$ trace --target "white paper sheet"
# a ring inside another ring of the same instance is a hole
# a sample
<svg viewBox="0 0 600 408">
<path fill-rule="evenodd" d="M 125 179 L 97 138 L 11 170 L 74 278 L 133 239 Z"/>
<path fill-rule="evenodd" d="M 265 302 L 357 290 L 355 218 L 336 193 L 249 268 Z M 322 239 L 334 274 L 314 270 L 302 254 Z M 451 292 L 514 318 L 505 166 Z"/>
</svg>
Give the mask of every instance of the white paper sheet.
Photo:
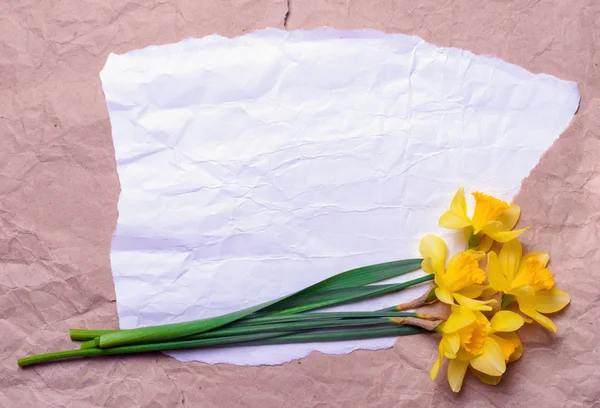
<svg viewBox="0 0 600 408">
<path fill-rule="evenodd" d="M 476 56 L 467 51 L 437 47 L 414 37 L 369 31 L 339 31 L 331 29 L 287 32 L 270 29 L 231 39 L 212 36 L 110 56 L 101 75 L 111 121 L 120 183 L 119 218 L 112 245 L 111 258 L 121 328 L 128 328 L 203 318 L 218 315 L 282 296 L 344 270 L 369 264 L 417 256 L 420 236 L 431 232 L 451 237 L 436 225 L 457 187 L 480 189 L 510 200 L 543 153 L 564 130 L 578 107 L 579 95 L 576 84 L 545 75 L 537 75 L 494 58 Z M 347 342 L 235 348 L 171 353 L 179 359 L 242 364 L 276 364 L 305 356 L 314 349 L 328 354 L 391 347 L 395 338 Z M 421 295 L 423 288 L 416 288 L 406 293 L 337 308 L 341 310 L 373 310 Z"/>
</svg>

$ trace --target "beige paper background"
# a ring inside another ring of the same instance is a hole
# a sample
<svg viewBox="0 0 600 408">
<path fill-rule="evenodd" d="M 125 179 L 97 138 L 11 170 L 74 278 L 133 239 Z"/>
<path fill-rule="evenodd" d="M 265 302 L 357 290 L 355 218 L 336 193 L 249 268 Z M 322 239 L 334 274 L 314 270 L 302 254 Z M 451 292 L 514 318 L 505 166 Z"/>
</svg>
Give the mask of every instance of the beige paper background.
<svg viewBox="0 0 600 408">
<path fill-rule="evenodd" d="M 595 0 L 484 1 L 468 0 L 379 1 L 323 0 L 140 0 L 5 1 L 0 3 L 0 407 L 352 407 L 491 406 L 600 407 L 600 149 L 600 3 Z M 354 352 L 348 355 L 313 354 L 304 359 L 279 366 L 246 367 L 179 362 L 162 354 L 106 359 L 81 360 L 23 370 L 16 367 L 16 356 L 74 346 L 65 335 L 69 327 L 117 328 L 115 297 L 109 265 L 110 240 L 116 223 L 119 188 L 107 114 L 98 74 L 108 54 L 215 33 L 231 36 L 266 27 L 313 28 L 325 25 L 337 28 L 368 28 L 419 35 L 430 43 L 467 49 L 478 54 L 493 55 L 536 72 L 544 72 L 580 84 L 582 104 L 571 126 L 552 147 L 525 181 L 515 201 L 523 207 L 522 224 L 533 227 L 525 238 L 531 249 L 550 251 L 557 284 L 572 295 L 572 304 L 555 319 L 560 332 L 553 336 L 534 326 L 524 332 L 525 353 L 496 388 L 468 379 L 461 394 L 455 396 L 442 378 L 433 384 L 427 376 L 436 351 L 436 336 L 403 337 L 392 350 Z"/>
</svg>

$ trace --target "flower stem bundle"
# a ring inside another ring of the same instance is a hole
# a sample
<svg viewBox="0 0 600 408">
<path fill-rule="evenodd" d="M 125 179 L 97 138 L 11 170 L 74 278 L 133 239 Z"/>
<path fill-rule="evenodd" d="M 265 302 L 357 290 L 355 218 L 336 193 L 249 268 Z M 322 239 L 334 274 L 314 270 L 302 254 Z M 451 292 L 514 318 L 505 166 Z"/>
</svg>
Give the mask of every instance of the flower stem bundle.
<svg viewBox="0 0 600 408">
<path fill-rule="evenodd" d="M 267 338 L 279 338 L 283 342 L 289 343 L 293 339 L 305 341 L 328 341 L 343 339 L 354 339 L 404 335 L 420 333 L 423 329 L 412 327 L 397 327 L 401 324 L 391 319 L 403 317 L 423 318 L 420 314 L 408 312 L 398 312 L 393 308 L 372 312 L 349 312 L 305 313 L 313 310 L 367 299 L 400 291 L 408 287 L 430 281 L 434 278 L 427 275 L 406 282 L 393 284 L 373 284 L 380 281 L 399 276 L 417 270 L 423 259 L 408 259 L 363 267 L 341 273 L 288 296 L 228 314 L 207 319 L 126 330 L 98 330 L 70 329 L 71 340 L 84 341 L 80 349 L 45 354 L 18 359 L 18 363 L 21 367 L 68 358 L 196 348 L 236 344 L 245 344 L 259 345 L 255 341 Z M 361 327 L 356 329 L 339 330 L 350 327 Z M 307 336 L 298 337 L 299 332 Z"/>
</svg>

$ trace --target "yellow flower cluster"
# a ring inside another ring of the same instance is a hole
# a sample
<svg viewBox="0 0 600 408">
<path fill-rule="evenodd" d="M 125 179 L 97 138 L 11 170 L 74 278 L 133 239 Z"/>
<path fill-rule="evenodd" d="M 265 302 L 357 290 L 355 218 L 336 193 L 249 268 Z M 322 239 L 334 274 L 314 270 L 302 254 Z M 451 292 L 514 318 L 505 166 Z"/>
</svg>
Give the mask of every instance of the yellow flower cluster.
<svg viewBox="0 0 600 408">
<path fill-rule="evenodd" d="M 467 250 L 454 254 L 446 264 L 447 246 L 442 239 L 434 235 L 426 235 L 420 242 L 419 249 L 423 259 L 422 268 L 426 273 L 434 274 L 435 294 L 438 300 L 451 306 L 451 313 L 448 319 L 436 329 L 443 335 L 439 345 L 439 355 L 430 372 L 431 379 L 435 380 L 444 358 L 449 359 L 448 370 L 448 381 L 452 390 L 456 392 L 460 391 L 467 368 L 476 376 L 487 384 L 497 385 L 506 369 L 507 363 L 517 360 L 521 355 L 523 347 L 516 332 L 526 322 L 530 323 L 534 320 L 553 332 L 557 330 L 555 324 L 544 314 L 556 312 L 564 308 L 570 301 L 569 295 L 554 286 L 552 274 L 548 268 L 549 255 L 542 252 L 523 253 L 522 245 L 517 238 L 528 228 L 513 230 L 520 216 L 520 207 L 478 192 L 474 193 L 475 205 L 473 216 L 468 217 L 464 191 L 461 187 L 454 197 L 449 210 L 442 215 L 439 221 L 440 227 L 463 230 L 468 244 Z M 524 318 L 521 314 L 506 309 L 512 302 L 517 302 L 519 312 L 532 319 Z M 503 244 L 498 254 L 491 250 L 494 241 Z M 480 261 L 486 258 L 487 253 L 486 272 L 481 268 Z M 502 298 L 501 305 L 496 304 Z"/>
</svg>

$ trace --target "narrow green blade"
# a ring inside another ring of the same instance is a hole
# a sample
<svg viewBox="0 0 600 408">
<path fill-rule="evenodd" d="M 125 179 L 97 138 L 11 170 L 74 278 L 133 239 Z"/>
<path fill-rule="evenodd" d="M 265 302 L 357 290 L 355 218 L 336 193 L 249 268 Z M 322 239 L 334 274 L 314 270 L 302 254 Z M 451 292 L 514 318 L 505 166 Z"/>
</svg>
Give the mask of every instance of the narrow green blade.
<svg viewBox="0 0 600 408">
<path fill-rule="evenodd" d="M 295 306 L 274 312 L 273 315 L 290 314 L 295 314 L 320 308 L 343 304 L 372 298 L 388 294 L 399 291 L 413 285 L 429 281 L 433 279 L 433 275 L 428 275 L 406 282 L 395 284 L 365 286 L 369 290 L 360 291 L 353 293 L 345 294 L 339 297 L 335 298 L 326 299 L 312 303 Z"/>
<path fill-rule="evenodd" d="M 421 266 L 422 259 L 408 259 L 361 267 L 336 275 L 306 289 L 304 292 L 309 293 L 320 291 L 362 286 L 378 282 L 402 275 L 419 269 Z M 298 295 L 302 294 L 301 291 Z"/>
<path fill-rule="evenodd" d="M 276 312 L 305 305 L 324 302 L 328 302 L 342 298 L 348 298 L 361 297 L 377 291 L 385 287 L 390 287 L 394 284 L 382 284 L 378 285 L 371 285 L 321 291 L 317 292 L 293 297 L 279 302 L 275 305 L 264 308 L 258 313 L 261 315 L 275 314 Z M 248 317 L 254 320 L 254 316 Z"/>
</svg>

